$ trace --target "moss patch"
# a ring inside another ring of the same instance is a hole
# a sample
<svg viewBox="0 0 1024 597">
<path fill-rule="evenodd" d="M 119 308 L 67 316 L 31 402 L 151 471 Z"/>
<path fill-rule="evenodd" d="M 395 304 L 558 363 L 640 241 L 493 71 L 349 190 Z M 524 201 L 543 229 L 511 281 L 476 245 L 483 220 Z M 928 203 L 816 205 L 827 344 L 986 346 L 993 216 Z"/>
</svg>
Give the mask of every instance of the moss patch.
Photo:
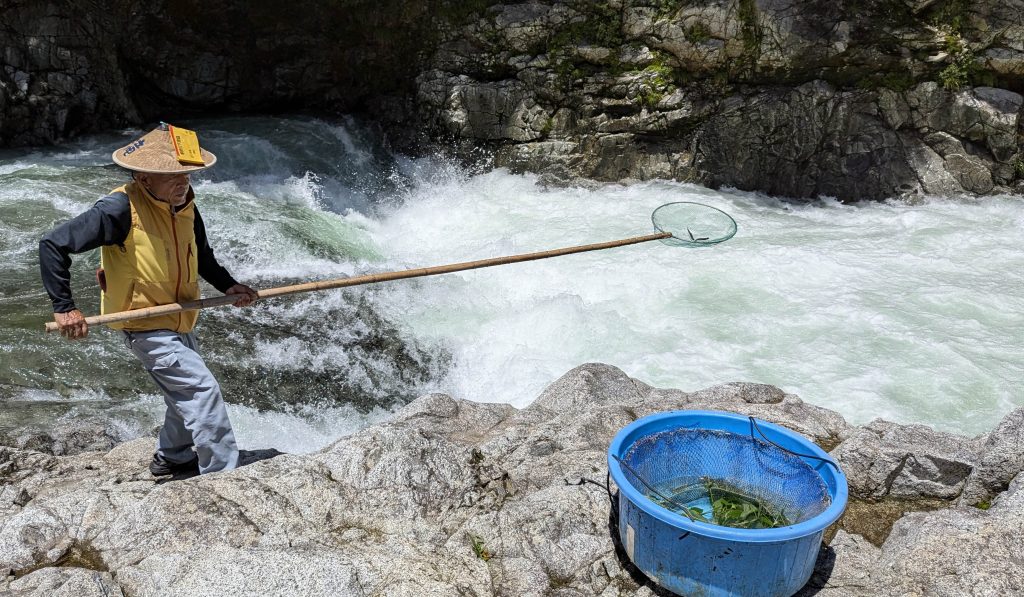
<svg viewBox="0 0 1024 597">
<path fill-rule="evenodd" d="M 639 72 L 641 80 L 639 93 L 637 98 L 640 104 L 647 107 L 655 107 L 669 93 L 673 91 L 680 83 L 680 71 L 666 63 L 666 58 L 661 52 L 656 52 L 654 62 Z"/>
<path fill-rule="evenodd" d="M 758 19 L 759 15 L 756 0 L 740 0 L 738 8 L 737 16 L 741 24 L 741 38 L 744 43 L 744 49 L 751 52 L 757 51 L 760 45 L 763 36 Z"/>
<path fill-rule="evenodd" d="M 951 90 L 956 90 L 968 85 L 976 73 L 974 62 L 976 56 L 963 38 L 958 33 L 948 33 L 945 39 L 945 50 L 952 59 L 951 63 L 937 75 L 944 88 Z"/>
<path fill-rule="evenodd" d="M 867 89 L 887 88 L 896 91 L 904 91 L 908 90 L 916 85 L 918 81 L 911 75 L 905 72 L 887 72 L 867 75 L 857 80 L 855 84 L 856 88 Z"/>
<path fill-rule="evenodd" d="M 740 22 L 740 37 L 743 44 L 743 52 L 735 64 L 736 74 L 752 77 L 756 69 L 756 65 L 759 58 L 763 34 L 759 21 L 759 14 L 756 0 L 739 0 L 737 12 L 737 17 Z"/>
<path fill-rule="evenodd" d="M 664 18 L 671 17 L 678 13 L 680 9 L 687 4 L 687 0 L 656 0 L 653 4 L 658 18 Z"/>
<path fill-rule="evenodd" d="M 844 515 L 826 531 L 826 540 L 830 541 L 839 528 L 849 533 L 861 535 L 874 545 L 879 547 L 887 539 L 896 521 L 911 512 L 932 511 L 950 506 L 948 501 L 933 499 L 912 500 L 890 499 L 875 502 L 850 498 Z"/>
<path fill-rule="evenodd" d="M 710 39 L 711 35 L 710 29 L 703 22 L 698 22 L 685 29 L 684 36 L 687 41 L 693 44 L 700 44 Z"/>
<path fill-rule="evenodd" d="M 492 555 L 485 547 L 483 539 L 477 535 L 470 535 L 471 545 L 474 555 L 485 562 L 491 559 Z"/>
<path fill-rule="evenodd" d="M 72 567 L 104 572 L 109 572 L 109 568 L 105 564 L 99 551 L 88 543 L 75 541 L 71 546 L 62 556 L 52 563 L 41 563 L 19 570 L 15 571 L 15 576 L 20 578 L 42 568 L 53 567 Z"/>
<path fill-rule="evenodd" d="M 552 70 L 556 73 L 558 85 L 566 93 L 575 81 L 601 71 L 617 71 L 619 62 L 617 51 L 626 42 L 622 32 L 622 12 L 620 7 L 611 5 L 607 2 L 597 2 L 586 5 L 585 12 L 557 29 L 547 40 L 547 54 L 552 64 Z M 575 50 L 580 44 L 589 44 L 608 48 L 613 50 L 603 64 L 596 65 L 580 59 Z"/>
<path fill-rule="evenodd" d="M 611 48 L 619 48 L 625 41 L 622 32 L 622 13 L 619 7 L 612 6 L 607 2 L 596 2 L 587 6 L 587 11 L 556 30 L 549 40 L 549 50 L 556 50 L 584 43 L 588 43 Z"/>
<path fill-rule="evenodd" d="M 970 0 L 946 0 L 930 7 L 926 13 L 926 17 L 930 22 L 934 26 L 941 29 L 946 29 L 954 33 L 961 33 L 966 27 L 969 16 Z"/>
</svg>

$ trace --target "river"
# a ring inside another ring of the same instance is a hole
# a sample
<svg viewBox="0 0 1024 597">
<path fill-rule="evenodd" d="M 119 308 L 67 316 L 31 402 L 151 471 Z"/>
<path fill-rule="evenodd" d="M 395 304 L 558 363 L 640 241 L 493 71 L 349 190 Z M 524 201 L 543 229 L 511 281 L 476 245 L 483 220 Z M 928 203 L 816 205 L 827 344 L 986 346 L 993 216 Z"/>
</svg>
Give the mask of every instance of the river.
<svg viewBox="0 0 1024 597">
<path fill-rule="evenodd" d="M 241 117 L 185 122 L 219 158 L 217 166 L 192 178 L 198 202 L 219 260 L 241 281 L 260 287 L 462 261 L 622 238 L 651 232 L 650 213 L 671 200 L 704 202 L 734 215 L 740 232 L 726 244 L 689 250 L 654 243 L 535 262 L 265 301 L 250 309 L 216 309 L 203 312 L 197 332 L 207 360 L 223 385 L 241 447 L 309 451 L 378 420 L 422 393 L 439 390 L 461 398 L 526 406 L 555 378 L 584 361 L 607 362 L 652 385 L 693 390 L 732 380 L 771 383 L 862 424 L 876 417 L 970 434 L 984 433 L 1024 399 L 1024 199 L 1010 196 L 843 204 L 827 200 L 800 204 L 758 194 L 661 181 L 564 188 L 547 187 L 535 176 L 472 170 L 439 158 L 410 158 L 390 153 L 375 130 L 352 119 Z M 87 340 L 74 343 L 41 332 L 51 309 L 38 274 L 38 240 L 49 228 L 87 209 L 97 198 L 127 181 L 127 174 L 110 163 L 110 152 L 144 132 L 131 130 L 84 138 L 56 148 L 0 152 L 0 402 L 0 433 L 51 426 L 63 419 L 101 418 L 131 436 L 149 432 L 162 418 L 162 398 L 112 330 L 93 328 Z M 98 310 L 98 251 L 77 257 L 72 271 L 76 300 L 88 315 Z"/>
</svg>

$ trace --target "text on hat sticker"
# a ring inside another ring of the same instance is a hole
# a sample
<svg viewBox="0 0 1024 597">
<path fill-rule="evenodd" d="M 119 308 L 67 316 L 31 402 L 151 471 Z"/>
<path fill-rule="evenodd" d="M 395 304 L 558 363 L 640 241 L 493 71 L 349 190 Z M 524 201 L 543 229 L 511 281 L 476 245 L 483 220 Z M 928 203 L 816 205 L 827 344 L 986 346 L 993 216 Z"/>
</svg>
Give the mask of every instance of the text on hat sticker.
<svg viewBox="0 0 1024 597">
<path fill-rule="evenodd" d="M 171 126 L 168 126 L 169 131 L 176 156 L 179 162 L 183 164 L 200 165 L 205 165 L 201 152 L 197 136 L 194 131 Z"/>
<path fill-rule="evenodd" d="M 132 153 L 137 149 L 142 147 L 144 143 L 144 139 L 139 139 L 125 148 L 123 155 L 126 156 Z"/>
</svg>

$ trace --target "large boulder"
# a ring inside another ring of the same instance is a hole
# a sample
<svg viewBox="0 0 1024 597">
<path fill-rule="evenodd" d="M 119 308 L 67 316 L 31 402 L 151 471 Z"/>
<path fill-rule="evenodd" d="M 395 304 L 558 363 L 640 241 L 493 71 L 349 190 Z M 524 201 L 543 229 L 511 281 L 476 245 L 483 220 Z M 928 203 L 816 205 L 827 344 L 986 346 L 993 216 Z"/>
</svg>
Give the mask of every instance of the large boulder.
<svg viewBox="0 0 1024 597">
<path fill-rule="evenodd" d="M 935 431 L 923 425 L 902 426 L 882 420 L 875 420 L 855 432 L 832 452 L 848 477 L 852 496 L 865 500 L 929 498 L 951 500 L 959 496 L 978 459 L 980 440 L 966 440 L 961 436 Z"/>
<path fill-rule="evenodd" d="M 1019 530 L 1024 527 L 1024 483 L 1017 482 L 988 511 L 972 508 L 954 508 L 932 512 L 911 514 L 898 521 L 888 539 L 882 547 L 882 554 L 874 574 L 874 579 L 882 595 L 933 595 L 939 597 L 967 595 L 1015 595 L 1024 593 L 1024 563 L 1020 556 L 1024 551 L 1024 537 Z"/>
<path fill-rule="evenodd" d="M 737 99 L 730 108 L 712 117 L 703 127 L 696 165 L 711 186 L 729 185 L 748 190 L 763 190 L 771 194 L 799 197 L 833 196 L 838 197 L 877 198 L 917 188 L 918 182 L 914 171 L 903 157 L 903 147 L 895 131 L 887 128 L 878 116 L 873 95 L 861 92 L 840 92 L 823 82 L 815 82 L 789 90 L 766 91 L 749 98 Z"/>
<path fill-rule="evenodd" d="M 980 457 L 967 480 L 960 500 L 962 504 L 976 506 L 990 503 L 994 497 L 1007 488 L 1012 480 L 1024 469 L 1024 407 L 1015 410 L 1005 417 L 989 435 L 980 449 Z"/>
<path fill-rule="evenodd" d="M 451 77 L 434 72 L 421 76 L 420 99 L 440 112 L 443 126 L 449 134 L 484 141 L 504 140 L 519 141 L 532 141 L 541 137 L 551 115 L 548 110 L 539 105 L 531 92 L 519 81 L 507 80 L 494 83 L 474 81 L 466 76 Z"/>
</svg>

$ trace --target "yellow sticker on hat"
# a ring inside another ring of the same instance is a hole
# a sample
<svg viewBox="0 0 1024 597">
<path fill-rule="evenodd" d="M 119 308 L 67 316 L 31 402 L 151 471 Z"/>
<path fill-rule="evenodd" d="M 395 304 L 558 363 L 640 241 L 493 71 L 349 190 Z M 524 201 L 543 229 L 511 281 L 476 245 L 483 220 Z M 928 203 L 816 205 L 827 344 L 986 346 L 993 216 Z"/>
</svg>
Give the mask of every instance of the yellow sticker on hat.
<svg viewBox="0 0 1024 597">
<path fill-rule="evenodd" d="M 201 152 L 197 136 L 194 131 L 171 126 L 168 127 L 176 157 L 180 163 L 194 165 L 205 165 Z"/>
</svg>

